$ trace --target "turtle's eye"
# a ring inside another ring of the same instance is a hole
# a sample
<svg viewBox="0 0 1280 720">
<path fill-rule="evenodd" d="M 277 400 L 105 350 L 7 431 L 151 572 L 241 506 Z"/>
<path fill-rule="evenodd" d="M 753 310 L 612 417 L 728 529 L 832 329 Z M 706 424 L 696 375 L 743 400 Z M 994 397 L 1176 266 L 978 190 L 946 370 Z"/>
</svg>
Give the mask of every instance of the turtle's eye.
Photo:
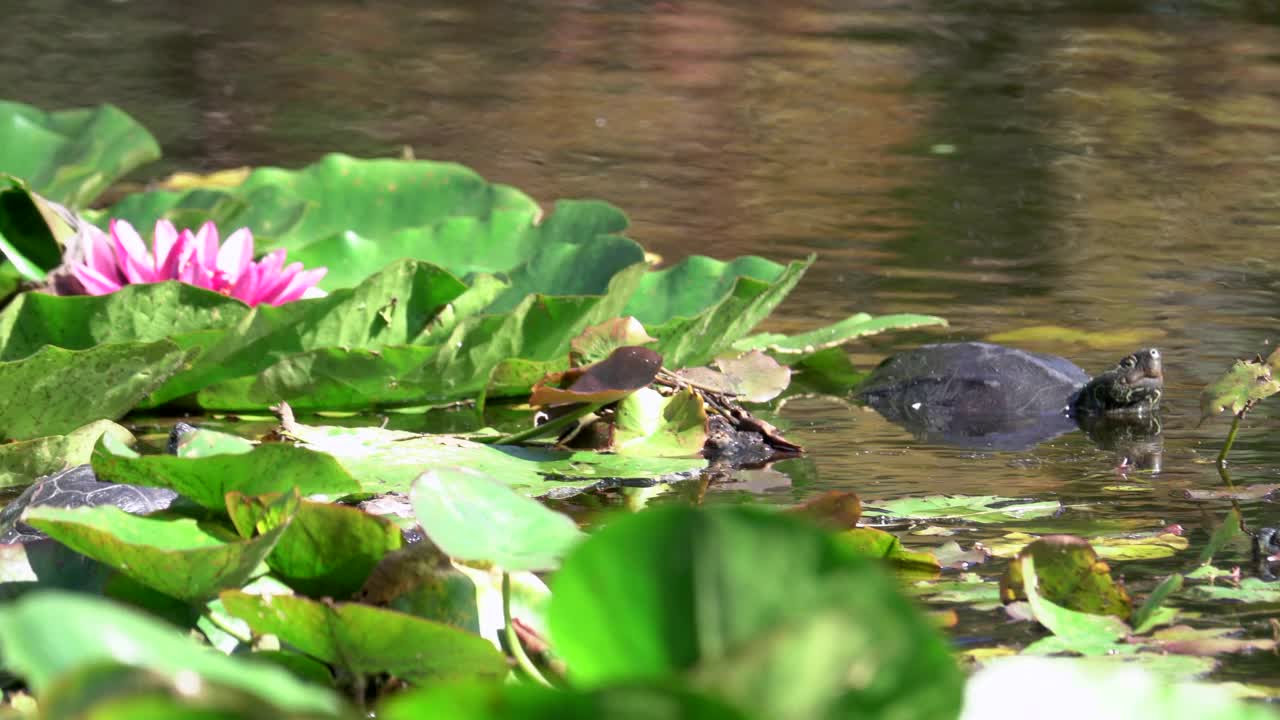
<svg viewBox="0 0 1280 720">
<path fill-rule="evenodd" d="M 1136 357 L 1131 355 L 1132 356 L 1125 357 L 1120 363 L 1121 368 L 1129 369 L 1135 367 L 1137 362 Z"/>
<path fill-rule="evenodd" d="M 1149 356 L 1154 360 L 1160 359 L 1160 353 L 1158 349 L 1153 348 L 1148 350 Z"/>
</svg>

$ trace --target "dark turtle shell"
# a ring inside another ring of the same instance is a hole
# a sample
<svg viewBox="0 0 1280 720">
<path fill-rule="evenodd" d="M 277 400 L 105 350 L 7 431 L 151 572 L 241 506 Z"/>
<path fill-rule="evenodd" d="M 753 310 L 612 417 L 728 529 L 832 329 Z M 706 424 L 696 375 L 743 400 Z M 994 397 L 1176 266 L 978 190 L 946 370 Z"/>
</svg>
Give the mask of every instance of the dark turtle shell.
<svg viewBox="0 0 1280 720">
<path fill-rule="evenodd" d="M 1163 384 L 1159 351 L 1152 349 L 1141 350 L 1121 360 L 1117 365 L 1093 378 L 1065 358 L 985 343 L 970 342 L 928 345 L 892 356 L 876 367 L 855 393 L 860 399 L 890 419 L 930 439 L 953 444 L 1011 448 L 1026 447 L 1075 428 L 1078 416 L 1149 415 L 1158 404 Z"/>
<path fill-rule="evenodd" d="M 138 486 L 105 482 L 98 479 L 90 465 L 79 465 L 39 479 L 0 511 L 0 544 L 22 543 L 45 537 L 43 533 L 20 521 L 22 514 L 28 507 L 45 506 L 68 508 L 113 505 L 131 513 L 146 514 L 168 508 L 177 497 L 177 493 L 167 488 Z"/>
</svg>

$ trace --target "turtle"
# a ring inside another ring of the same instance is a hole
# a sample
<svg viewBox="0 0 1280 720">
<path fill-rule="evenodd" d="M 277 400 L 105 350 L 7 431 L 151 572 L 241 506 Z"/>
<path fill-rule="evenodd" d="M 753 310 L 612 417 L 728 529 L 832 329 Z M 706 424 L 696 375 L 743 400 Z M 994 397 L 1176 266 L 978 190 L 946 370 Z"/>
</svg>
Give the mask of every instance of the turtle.
<svg viewBox="0 0 1280 720">
<path fill-rule="evenodd" d="M 112 505 L 133 514 L 148 514 L 168 509 L 178 500 L 179 494 L 169 488 L 142 486 L 101 481 L 88 463 L 70 467 L 38 479 L 0 510 L 0 544 L 25 543 L 46 538 L 44 533 L 21 521 L 22 514 L 30 507 L 43 506 L 70 508 Z M 197 429 L 186 423 L 178 422 L 170 433 L 166 450 L 170 454 L 176 454 L 181 439 Z"/>
<path fill-rule="evenodd" d="M 894 355 L 879 364 L 855 391 L 855 396 L 890 420 L 905 427 L 929 442 L 997 449 L 1024 449 L 1082 426 L 1094 435 L 1147 439 L 1160 433 L 1158 410 L 1163 390 L 1162 357 L 1157 348 L 1144 348 L 1126 356 L 1110 368 L 1093 377 L 1066 358 L 981 342 L 930 344 Z"/>
</svg>

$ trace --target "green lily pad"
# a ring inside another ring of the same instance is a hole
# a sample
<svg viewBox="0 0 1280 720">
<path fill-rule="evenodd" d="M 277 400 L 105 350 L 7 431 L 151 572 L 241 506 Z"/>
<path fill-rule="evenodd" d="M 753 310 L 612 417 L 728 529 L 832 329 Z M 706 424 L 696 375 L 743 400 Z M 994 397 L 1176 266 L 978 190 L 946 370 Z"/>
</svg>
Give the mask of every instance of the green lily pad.
<svg viewBox="0 0 1280 720">
<path fill-rule="evenodd" d="M 1054 535 L 1039 539 L 1023 548 L 1010 564 L 1001 580 L 1001 595 L 1008 602 L 1025 598 L 1022 591 L 1026 583 L 1021 574 L 1023 558 L 1033 557 L 1038 579 L 1037 586 L 1042 598 L 1066 609 L 1098 615 L 1112 615 L 1125 620 L 1130 616 L 1131 601 L 1123 586 L 1112 579 L 1109 566 L 1100 561 L 1096 553 L 1089 543 L 1078 537 L 1066 535 Z"/>
<path fill-rule="evenodd" d="M 79 351 L 47 346 L 24 359 L 0 362 L 0 437 L 22 439 L 68 433 L 93 420 L 119 418 L 139 404 L 147 394 L 157 389 L 180 369 L 188 353 L 168 340 L 151 343 L 110 343 Z"/>
<path fill-rule="evenodd" d="M 359 492 L 362 486 L 330 455 L 279 443 L 260 444 L 247 453 L 211 455 L 197 458 L 185 458 L 168 455 L 128 456 L 114 453 L 100 443 L 93 455 L 94 470 L 102 478 L 116 482 L 170 488 L 204 507 L 220 511 L 226 508 L 226 494 L 234 490 L 247 495 L 288 492 L 297 487 L 303 495 L 324 494 L 339 497 Z"/>
<path fill-rule="evenodd" d="M 356 597 L 363 603 L 385 607 L 414 616 L 444 623 L 478 635 L 481 629 L 478 595 L 479 588 L 464 566 L 455 566 L 441 550 L 428 542 L 418 542 L 386 554 L 374 567 Z M 489 640 L 501 648 L 496 634 Z M 500 599 L 497 612 L 501 616 Z"/>
<path fill-rule="evenodd" d="M 1038 501 L 1033 499 L 996 496 L 959 496 L 935 495 L 918 498 L 904 498 L 886 501 L 869 501 L 864 505 L 863 516 L 885 516 L 898 518 L 963 520 L 967 522 L 986 523 L 1013 522 L 1055 515 L 1062 507 L 1058 501 Z"/>
<path fill-rule="evenodd" d="M 0 445 L 0 487 L 29 484 L 38 478 L 77 465 L 89 463 L 94 448 L 103 434 L 110 434 L 122 443 L 131 444 L 134 438 L 129 431 L 113 422 L 106 420 L 99 420 L 80 427 L 65 435 L 56 435 Z"/>
<path fill-rule="evenodd" d="M 391 697 L 379 707 L 377 714 L 381 720 L 417 720 L 421 718 L 465 718 L 469 720 L 507 720 L 511 718 L 526 720 L 559 720 L 563 718 L 625 720 L 746 720 L 747 716 L 707 697 L 685 690 L 663 687 L 620 687 L 591 690 L 556 690 L 536 686 L 459 683 L 413 690 Z"/>
<path fill-rule="evenodd" d="M 257 537 L 239 542 L 231 542 L 202 528 L 193 519 L 167 519 L 135 516 L 113 506 L 86 507 L 72 509 L 39 505 L 25 511 L 23 520 L 65 545 L 117 570 L 140 583 L 172 597 L 188 601 L 202 601 L 214 596 L 219 590 L 243 585 L 272 549 L 288 524 L 288 517 Z"/>
<path fill-rule="evenodd" d="M 0 605 L 0 647 L 6 668 L 24 678 L 38 694 L 51 687 L 64 673 L 96 663 L 117 662 L 154 671 L 172 679 L 185 676 L 208 680 L 253 693 L 283 709 L 336 715 L 344 708 L 335 694 L 325 688 L 300 682 L 282 669 L 241 657 L 232 658 L 201 645 L 166 623 L 101 599 L 53 591 L 36 591 L 15 602 Z"/>
<path fill-rule="evenodd" d="M 702 256 L 694 256 L 668 269 L 647 273 L 628 302 L 624 313 L 636 317 L 658 341 L 657 349 L 670 369 L 705 365 L 748 333 L 777 306 L 794 287 L 814 258 L 784 266 L 757 257 L 741 257 L 727 263 Z"/>
<path fill-rule="evenodd" d="M 37 192 L 55 201 L 75 207 L 87 206 L 115 181 L 140 165 L 160 157 L 160 149 L 154 137 L 123 111 L 111 105 L 46 113 L 32 106 L 0 100 L 0 171 L 22 178 Z"/>
<path fill-rule="evenodd" d="M 30 192 L 26 185 L 16 178 L 0 175 L 0 252 L 9 263 L 8 267 L 30 281 L 44 281 L 47 272 L 62 263 L 62 249 L 58 241 L 71 233 L 71 228 L 49 205 L 47 201 Z"/>
<path fill-rule="evenodd" d="M 1273 372 L 1280 363 L 1280 349 L 1276 349 L 1266 360 L 1237 360 L 1226 373 L 1205 387 L 1200 396 L 1201 422 L 1223 410 L 1228 410 L 1233 414 L 1241 412 L 1245 407 L 1280 392 L 1280 381 L 1273 377 Z"/>
<path fill-rule="evenodd" d="M 203 428 L 198 428 L 193 431 L 185 433 L 180 436 L 176 445 L 174 454 L 181 458 L 200 458 L 214 455 L 237 454 L 244 454 L 252 451 L 256 444 L 239 436 Z"/>
<path fill-rule="evenodd" d="M 905 549 L 898 538 L 892 534 L 876 528 L 860 527 L 841 532 L 838 537 L 856 551 L 861 556 L 885 560 L 891 563 L 897 569 L 915 574 L 935 575 L 939 570 L 939 563 L 931 554 Z"/>
<path fill-rule="evenodd" d="M 613 318 L 587 328 L 570 342 L 572 354 L 576 365 L 586 365 L 603 360 L 619 348 L 627 346 L 644 346 L 657 340 L 649 336 L 640 322 L 633 317 Z"/>
<path fill-rule="evenodd" d="M 353 507 L 304 500 L 298 505 L 290 523 L 266 559 L 267 564 L 278 577 L 296 591 L 314 597 L 349 598 L 356 594 L 385 555 L 402 547 L 402 536 L 398 527 L 389 519 L 375 516 Z M 260 524 L 273 510 L 272 495 L 248 497 L 232 491 L 227 498 L 228 511 L 241 537 L 250 537 L 261 531 Z"/>
<path fill-rule="evenodd" d="M 1248 577 L 1239 581 L 1238 585 L 1234 586 L 1220 584 L 1214 585 L 1194 585 L 1185 592 L 1193 597 L 1214 600 L 1230 600 L 1245 603 L 1257 603 L 1280 604 L 1280 584 L 1265 581 L 1255 577 Z"/>
<path fill-rule="evenodd" d="M 408 493 L 414 480 L 426 470 L 442 467 L 466 467 L 482 472 L 524 495 L 573 494 L 576 490 L 623 478 L 656 480 L 699 471 L 707 465 L 702 459 L 629 457 L 587 452 L 572 452 L 528 447 L 488 445 L 446 435 L 432 436 L 378 428 L 348 428 L 329 426 L 310 426 L 294 423 L 285 426 L 286 434 L 300 441 L 303 448 L 332 455 L 360 484 L 363 492 L 378 494 L 390 492 Z"/>
<path fill-rule="evenodd" d="M 1235 653 L 1275 650 L 1278 643 L 1274 638 L 1247 638 L 1231 637 L 1241 632 L 1240 628 L 1194 628 L 1184 625 L 1180 625 L 1155 631 L 1145 645 L 1154 651 L 1199 656 L 1213 656 Z"/>
<path fill-rule="evenodd" d="M 927 315 L 897 314 L 874 317 L 866 313 L 857 313 L 833 324 L 791 336 L 774 333 L 765 333 L 749 336 L 735 342 L 732 347 L 737 351 L 765 350 L 786 360 L 791 356 L 809 356 L 826 349 L 837 347 L 856 339 L 892 330 L 910 329 L 928 326 L 946 326 L 947 322 L 943 318 Z"/>
<path fill-rule="evenodd" d="M 944 641 L 874 562 L 860 557 L 824 531 L 793 518 L 748 507 L 694 508 L 666 506 L 615 519 L 572 552 L 554 578 L 550 622 L 554 647 L 567 664 L 574 686 L 586 689 L 657 681 L 677 677 L 758 717 L 850 717 L 873 707 L 885 715 L 903 718 L 948 718 L 960 704 L 961 680 Z M 627 622 L 618 622 L 617 608 L 626 608 Z"/>
<path fill-rule="evenodd" d="M 1094 549 L 1098 557 L 1109 561 L 1150 560 L 1171 557 L 1189 547 L 1189 540 L 1184 536 L 1162 531 L 1101 535 L 1091 535 L 1086 538 Z M 988 550 L 997 557 L 1013 557 L 1027 545 L 1037 540 L 1037 536 L 1023 532 L 1013 532 L 985 544 Z"/>
<path fill-rule="evenodd" d="M 294 647 L 345 672 L 359 674 L 389 673 L 404 680 L 416 683 L 467 678 L 500 679 L 507 673 L 506 659 L 487 640 L 453 627 L 390 610 L 353 603 L 326 603 L 295 596 L 257 596 L 238 591 L 225 591 L 220 598 L 230 613 L 245 620 L 255 632 L 272 634 Z"/>
<path fill-rule="evenodd" d="M 920 597 L 929 602 L 963 604 L 968 605 L 979 611 L 988 611 L 996 609 L 1002 605 L 998 583 L 984 579 L 975 573 L 966 573 L 954 580 L 922 580 L 909 585 L 906 589 L 910 594 Z"/>
<path fill-rule="evenodd" d="M 700 396 L 686 388 L 670 396 L 664 396 L 650 388 L 641 388 L 621 400 L 616 407 L 613 450 L 620 455 L 655 457 L 692 457 L 700 453 L 706 441 L 707 415 Z"/>
<path fill-rule="evenodd" d="M 1126 636 L 1130 631 L 1128 625 L 1116 616 L 1081 612 L 1062 607 L 1046 599 L 1040 594 L 1035 555 L 1029 552 L 1018 559 L 1023 592 L 1037 620 L 1052 632 L 1054 636 L 1064 647 L 1084 655 L 1099 655 L 1114 651 L 1116 641 Z"/>
<path fill-rule="evenodd" d="M 441 550 L 457 560 L 492 562 L 508 571 L 532 570 L 547 571 L 556 569 L 565 553 L 582 539 L 582 533 L 572 519 L 512 490 L 509 486 L 471 467 L 440 467 L 423 474 L 414 481 L 410 497 L 415 514 L 424 531 Z"/>
</svg>

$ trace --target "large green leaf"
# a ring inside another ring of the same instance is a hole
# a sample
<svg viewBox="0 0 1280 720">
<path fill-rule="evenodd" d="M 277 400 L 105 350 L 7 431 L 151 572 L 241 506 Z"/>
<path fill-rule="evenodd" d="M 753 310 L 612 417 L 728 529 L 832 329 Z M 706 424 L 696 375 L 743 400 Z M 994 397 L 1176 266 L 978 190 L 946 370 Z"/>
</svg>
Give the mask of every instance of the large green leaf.
<svg viewBox="0 0 1280 720">
<path fill-rule="evenodd" d="M 696 472 L 706 466 L 705 460 L 684 458 L 636 458 L 589 452 L 573 452 L 527 447 L 487 445 L 445 435 L 425 435 L 373 427 L 353 428 L 291 424 L 285 428 L 286 434 L 299 440 L 306 449 L 331 454 L 360 483 L 364 492 L 381 494 L 389 492 L 408 493 L 415 479 L 425 471 L 442 467 L 467 467 L 484 473 L 524 495 L 571 494 L 575 490 L 621 479 L 654 480 Z"/>
<path fill-rule="evenodd" d="M 273 634 L 301 651 L 350 673 L 371 674 L 386 672 L 411 682 L 448 679 L 472 678 L 499 679 L 507 673 L 506 659 L 485 639 L 450 626 L 390 610 L 354 603 L 320 602 L 297 596 L 259 596 L 237 591 L 226 591 L 220 597 L 228 612 L 246 621 L 255 632 Z"/>
<path fill-rule="evenodd" d="M 172 597 L 191 602 L 208 600 L 223 589 L 242 586 L 271 550 L 287 526 L 287 520 L 257 537 L 237 542 L 230 542 L 202 528 L 192 519 L 168 519 L 136 516 L 112 506 L 65 508 L 39 505 L 24 512 L 25 521 L 78 552 L 114 568 L 136 581 Z"/>
<path fill-rule="evenodd" d="M 285 709 L 338 715 L 343 709 L 340 700 L 326 688 L 303 683 L 281 668 L 242 657 L 232 658 L 203 646 L 162 622 L 100 599 L 60 592 L 37 591 L 17 601 L 0 606 L 0 650 L 5 668 L 24 678 L 33 691 L 44 692 L 63 674 L 95 663 L 116 662 L 148 669 L 172 679 L 184 677 L 189 688 L 192 672 L 196 679 L 205 679 L 251 692 Z"/>
<path fill-rule="evenodd" d="M 450 718 L 456 720 L 607 720 L 745 720 L 747 716 L 707 697 L 684 690 L 665 687 L 621 687 L 590 690 L 555 690 L 538 686 L 507 684 L 455 683 L 411 690 L 391 697 L 380 706 L 377 715 L 381 720 L 418 720 L 422 718 Z"/>
<path fill-rule="evenodd" d="M 84 350 L 68 350 L 49 345 L 22 359 L 0 363 L 0 437 L 22 439 L 67 433 L 92 420 L 120 418 L 177 372 L 186 360 L 187 352 L 170 341 L 162 340 L 152 343 L 132 342 L 103 344 Z"/>
<path fill-rule="evenodd" d="M 566 361 L 570 341 L 586 327 L 616 314 L 639 276 L 642 267 L 634 266 L 613 276 L 608 294 L 601 296 L 553 297 L 532 296 L 504 315 L 472 315 L 442 334 L 429 325 L 408 345 L 387 344 L 379 347 L 362 347 L 358 337 L 342 343 L 325 336 L 306 338 L 307 345 L 323 344 L 327 347 L 290 354 L 256 376 L 244 377 L 207 388 L 198 395 L 199 405 L 208 409 L 264 408 L 284 400 L 299 409 L 357 409 L 389 405 L 417 405 L 473 398 L 484 392 L 494 369 L 502 362 L 517 359 L 537 361 Z M 244 352 L 227 362 L 238 369 L 250 369 L 262 363 L 265 354 Z M 282 342 L 272 334 L 253 346 L 268 351 Z M 507 392 L 529 389 L 508 387 Z"/>
<path fill-rule="evenodd" d="M 276 575 L 296 591 L 315 597 L 349 598 L 359 591 L 374 568 L 386 554 L 401 547 L 402 539 L 400 530 L 391 520 L 371 515 L 357 508 L 322 502 L 303 501 L 266 561 Z M 239 533 L 246 537 L 252 536 L 257 526 L 271 510 L 271 503 L 233 493 L 226 503 Z"/>
<path fill-rule="evenodd" d="M 947 325 L 945 319 L 934 316 L 911 314 L 894 314 L 874 317 L 866 313 L 857 313 L 838 322 L 799 334 L 789 336 L 775 333 L 763 333 L 742 338 L 733 344 L 734 349 L 740 351 L 755 349 L 767 350 L 790 363 L 812 355 L 822 350 L 839 346 L 855 339 L 881 333 L 889 330 L 908 329 L 925 326 Z"/>
<path fill-rule="evenodd" d="M 86 206 L 117 179 L 139 166 L 160 156 L 160 149 L 154 138 L 128 115 L 110 104 L 92 108 L 47 112 L 16 102 L 0 101 L 0 171 L 25 179 L 34 190 L 55 201 L 78 207 Z"/>
<path fill-rule="evenodd" d="M 304 495 L 325 494 L 337 497 L 359 492 L 361 486 L 330 455 L 280 443 L 266 443 L 246 453 L 212 455 L 195 458 L 166 455 L 130 456 L 114 453 L 101 444 L 95 449 L 92 462 L 95 471 L 100 477 L 115 482 L 170 488 L 206 508 L 221 510 L 226 507 L 225 496 L 231 490 L 250 495 L 289 491 L 296 488 Z"/>
<path fill-rule="evenodd" d="M 413 484 L 411 496 L 415 514 L 424 531 L 438 547 L 451 557 L 465 561 L 481 561 L 495 564 L 507 571 L 533 570 L 547 571 L 556 569 L 565 553 L 582 538 L 582 534 L 572 519 L 512 490 L 508 485 L 471 467 L 440 467 L 424 473 Z"/>
<path fill-rule="evenodd" d="M 746 335 L 780 303 L 799 281 L 814 258 L 784 266 L 756 257 L 741 257 L 727 263 L 702 256 L 694 256 L 668 269 L 647 274 L 625 308 L 625 313 L 639 319 L 650 334 L 660 339 L 656 348 L 663 356 L 667 367 L 678 368 L 702 365 Z"/>
<path fill-rule="evenodd" d="M 679 676 L 759 717 L 852 717 L 953 718 L 960 707 L 962 677 L 944 641 L 875 562 L 862 558 L 824 532 L 797 519 L 746 507 L 723 507 L 707 510 L 669 506 L 614 520 L 571 553 L 554 579 L 550 623 L 554 644 L 576 682 L 585 688 L 652 681 Z M 618 622 L 618 608 L 625 608 L 626 622 Z"/>
</svg>

